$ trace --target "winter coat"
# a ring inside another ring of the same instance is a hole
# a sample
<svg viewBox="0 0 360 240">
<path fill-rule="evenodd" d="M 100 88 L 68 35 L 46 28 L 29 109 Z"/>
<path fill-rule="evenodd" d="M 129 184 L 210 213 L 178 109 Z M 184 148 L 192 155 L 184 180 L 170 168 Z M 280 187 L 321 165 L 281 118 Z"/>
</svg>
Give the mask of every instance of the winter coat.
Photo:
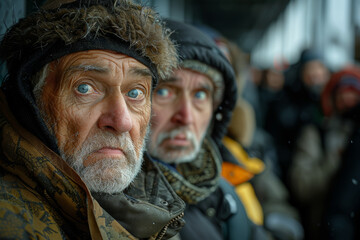
<svg viewBox="0 0 360 240">
<path fill-rule="evenodd" d="M 246 214 L 245 208 L 240 200 L 237 196 L 233 188 L 225 179 L 221 178 L 219 182 L 219 187 L 205 199 L 194 205 L 189 204 L 186 209 L 184 218 L 186 222 L 187 226 L 180 230 L 181 238 L 186 240 L 197 239 L 253 239 L 253 226 Z"/>
<path fill-rule="evenodd" d="M 226 159 L 222 164 L 222 176 L 230 182 L 235 188 L 237 193 L 241 199 L 244 204 L 247 213 L 249 217 L 255 224 L 262 225 L 264 219 L 263 210 L 258 198 L 255 193 L 253 186 L 249 181 L 254 178 L 255 175 L 260 173 L 264 171 L 265 165 L 261 160 L 254 158 L 249 158 L 247 154 L 240 144 L 226 136 L 223 141 L 225 145 L 229 150 L 231 154 L 235 156 L 239 163 L 232 163 Z"/>
<path fill-rule="evenodd" d="M 146 160 L 143 166 L 143 170 L 137 177 L 132 185 L 121 194 L 108 196 L 98 196 L 99 202 L 95 200 L 79 176 L 62 158 L 47 147 L 37 138 L 22 127 L 10 112 L 2 94 L 1 96 L 0 105 L 0 132 L 1 136 L 0 159 L 0 239 L 7 239 L 137 239 L 165 239 L 174 235 L 183 224 L 181 218 L 183 214 L 184 204 L 172 190 L 164 177 L 150 161 Z"/>
<path fill-rule="evenodd" d="M 254 229 L 253 225 L 249 220 L 245 210 L 233 187 L 225 180 L 221 178 L 221 157 L 214 142 L 209 138 L 205 138 L 200 153 L 194 161 L 186 163 L 178 164 L 175 169 L 162 161 L 156 160 L 156 163 L 162 171 L 175 191 L 187 204 L 184 217 L 186 223 L 184 227 L 180 232 L 180 236 L 182 240 L 201 239 L 234 239 L 251 239 Z"/>
<path fill-rule="evenodd" d="M 289 203 L 289 193 L 283 184 L 279 179 L 260 159 L 249 156 L 239 143 L 226 136 L 223 141 L 225 145 L 232 154 L 227 156 L 224 160 L 222 174 L 226 179 L 234 185 L 237 193 L 244 204 L 246 211 L 253 222 L 258 225 L 263 225 L 268 232 L 277 239 L 303 239 L 303 229 L 299 221 L 299 215 L 296 209 Z"/>
<path fill-rule="evenodd" d="M 309 235 L 309 239 L 317 239 L 322 235 L 320 226 L 325 204 L 328 200 L 329 188 L 334 177 L 338 171 L 341 165 L 343 152 L 349 140 L 353 127 L 351 122 L 342 120 L 334 116 L 321 128 L 314 125 L 309 125 L 304 127 L 297 142 L 292 163 L 289 169 L 289 189 L 292 194 L 294 202 L 299 209 L 306 231 Z"/>
<path fill-rule="evenodd" d="M 341 163 L 341 156 L 349 140 L 350 135 L 353 128 L 351 122 L 347 122 L 336 117 L 333 117 L 321 129 L 313 125 L 305 126 L 301 132 L 300 136 L 295 148 L 294 155 L 291 166 L 289 170 L 289 177 L 290 189 L 298 203 L 306 206 L 314 204 L 314 199 L 324 199 L 328 190 L 329 185 L 333 177 L 336 173 Z"/>
<path fill-rule="evenodd" d="M 323 239 L 332 240 L 345 240 L 360 239 L 360 232 L 359 228 L 360 222 L 359 218 L 360 210 L 360 205 L 359 201 L 360 197 L 360 187 L 359 183 L 360 179 L 360 163 L 359 159 L 360 153 L 360 131 L 358 126 L 349 138 L 351 139 L 347 147 L 341 160 L 342 164 L 333 182 L 333 184 L 330 188 L 330 193 L 327 198 L 327 203 L 325 209 L 323 225 L 325 232 L 322 233 Z"/>
</svg>

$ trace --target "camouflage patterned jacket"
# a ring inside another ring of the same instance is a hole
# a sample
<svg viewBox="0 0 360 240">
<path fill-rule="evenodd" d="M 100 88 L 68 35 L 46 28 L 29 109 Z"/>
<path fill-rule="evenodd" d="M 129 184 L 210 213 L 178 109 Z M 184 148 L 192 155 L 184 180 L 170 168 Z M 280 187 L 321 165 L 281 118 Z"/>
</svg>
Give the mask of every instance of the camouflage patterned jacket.
<svg viewBox="0 0 360 240">
<path fill-rule="evenodd" d="M 171 189 L 164 177 L 150 161 L 145 161 L 142 172 L 127 191 L 119 195 L 101 196 L 97 198 L 101 203 L 94 199 L 84 183 L 73 169 L 66 164 L 59 156 L 49 149 L 39 140 L 19 125 L 9 111 L 5 102 L 0 94 L 0 131 L 1 137 L 0 160 L 0 239 L 139 239 L 166 239 L 175 234 L 183 224 L 182 219 L 184 204 Z"/>
</svg>

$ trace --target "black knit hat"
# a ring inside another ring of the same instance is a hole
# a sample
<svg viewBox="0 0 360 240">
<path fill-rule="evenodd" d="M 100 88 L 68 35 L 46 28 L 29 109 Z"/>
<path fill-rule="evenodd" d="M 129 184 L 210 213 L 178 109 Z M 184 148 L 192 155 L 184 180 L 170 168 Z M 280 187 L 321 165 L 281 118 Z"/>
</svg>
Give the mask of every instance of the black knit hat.
<svg viewBox="0 0 360 240">
<path fill-rule="evenodd" d="M 0 58 L 6 62 L 9 74 L 2 87 L 10 107 L 17 120 L 28 130 L 37 136 L 49 147 L 54 151 L 58 153 L 55 139 L 49 132 L 41 117 L 32 92 L 31 78 L 48 63 L 71 53 L 89 50 L 109 50 L 121 53 L 134 58 L 149 68 L 153 74 L 153 87 L 159 77 L 167 77 L 177 65 L 177 57 L 176 50 L 169 36 L 170 32 L 164 27 L 157 14 L 148 8 L 125 0 L 50 0 L 45 3 L 43 8 L 21 20 L 7 31 L 0 45 Z"/>
<path fill-rule="evenodd" d="M 184 61 L 191 60 L 195 60 L 214 68 L 222 74 L 223 83 L 224 87 L 222 96 L 223 97 L 220 103 L 214 111 L 213 116 L 213 125 L 210 135 L 220 147 L 222 139 L 226 133 L 228 124 L 231 118 L 232 112 L 237 100 L 237 90 L 234 72 L 231 65 L 211 38 L 195 27 L 188 24 L 166 19 L 166 24 L 173 32 L 171 36 L 178 48 L 180 62 L 180 66 Z"/>
</svg>

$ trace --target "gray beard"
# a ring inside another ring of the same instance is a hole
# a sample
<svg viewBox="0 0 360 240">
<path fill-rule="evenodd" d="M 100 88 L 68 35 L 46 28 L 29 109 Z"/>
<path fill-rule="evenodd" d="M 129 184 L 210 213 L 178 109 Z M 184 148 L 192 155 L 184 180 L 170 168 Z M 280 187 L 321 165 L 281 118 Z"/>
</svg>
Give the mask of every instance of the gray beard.
<svg viewBox="0 0 360 240">
<path fill-rule="evenodd" d="M 143 151 L 145 144 L 145 138 L 138 156 L 137 158 L 135 149 L 128 132 L 124 133 L 119 136 L 116 136 L 108 132 L 100 132 L 87 139 L 83 144 L 80 150 L 73 155 L 69 156 L 65 154 L 62 147 L 59 147 L 61 156 L 80 176 L 90 191 L 95 192 L 107 193 L 112 194 L 121 192 L 130 185 L 140 171 L 143 159 Z M 112 147 L 121 148 L 126 156 L 119 158 L 107 158 L 99 160 L 95 163 L 85 167 L 83 163 L 86 158 L 93 152 L 105 146 Z"/>
<path fill-rule="evenodd" d="M 199 142 L 191 131 L 184 127 L 180 127 L 167 132 L 160 133 L 155 143 L 148 142 L 147 148 L 151 156 L 152 156 L 164 162 L 169 163 L 173 163 L 177 164 L 189 162 L 193 161 L 196 157 L 201 149 L 201 145 L 206 134 L 204 133 Z M 193 149 L 189 151 L 189 147 L 176 147 L 169 149 L 160 148 L 160 144 L 166 139 L 173 138 L 181 132 L 186 134 L 186 138 L 190 140 Z"/>
</svg>

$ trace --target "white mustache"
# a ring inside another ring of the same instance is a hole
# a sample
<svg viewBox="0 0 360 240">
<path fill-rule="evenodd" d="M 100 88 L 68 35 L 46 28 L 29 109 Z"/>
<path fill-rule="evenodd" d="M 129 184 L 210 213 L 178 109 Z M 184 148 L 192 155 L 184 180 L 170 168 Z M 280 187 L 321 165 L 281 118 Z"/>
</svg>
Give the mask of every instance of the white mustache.
<svg viewBox="0 0 360 240">
<path fill-rule="evenodd" d="M 156 145 L 158 145 L 162 143 L 165 139 L 173 139 L 180 134 L 184 134 L 186 138 L 186 140 L 190 140 L 193 145 L 197 144 L 196 143 L 196 139 L 194 133 L 189 130 L 183 127 L 179 128 L 177 128 L 172 130 L 168 132 L 164 132 L 160 133 L 157 139 Z"/>
<path fill-rule="evenodd" d="M 124 133 L 120 135 L 115 135 L 109 132 L 100 132 L 95 134 L 86 140 L 83 144 L 80 150 L 75 155 L 76 159 L 80 159 L 85 160 L 88 156 L 97 151 L 105 147 L 113 148 L 117 149 L 121 149 L 125 156 L 128 160 L 136 158 L 136 154 L 135 149 L 128 132 Z M 74 168 L 78 169 L 82 167 L 82 161 L 77 161 L 73 160 Z"/>
</svg>

